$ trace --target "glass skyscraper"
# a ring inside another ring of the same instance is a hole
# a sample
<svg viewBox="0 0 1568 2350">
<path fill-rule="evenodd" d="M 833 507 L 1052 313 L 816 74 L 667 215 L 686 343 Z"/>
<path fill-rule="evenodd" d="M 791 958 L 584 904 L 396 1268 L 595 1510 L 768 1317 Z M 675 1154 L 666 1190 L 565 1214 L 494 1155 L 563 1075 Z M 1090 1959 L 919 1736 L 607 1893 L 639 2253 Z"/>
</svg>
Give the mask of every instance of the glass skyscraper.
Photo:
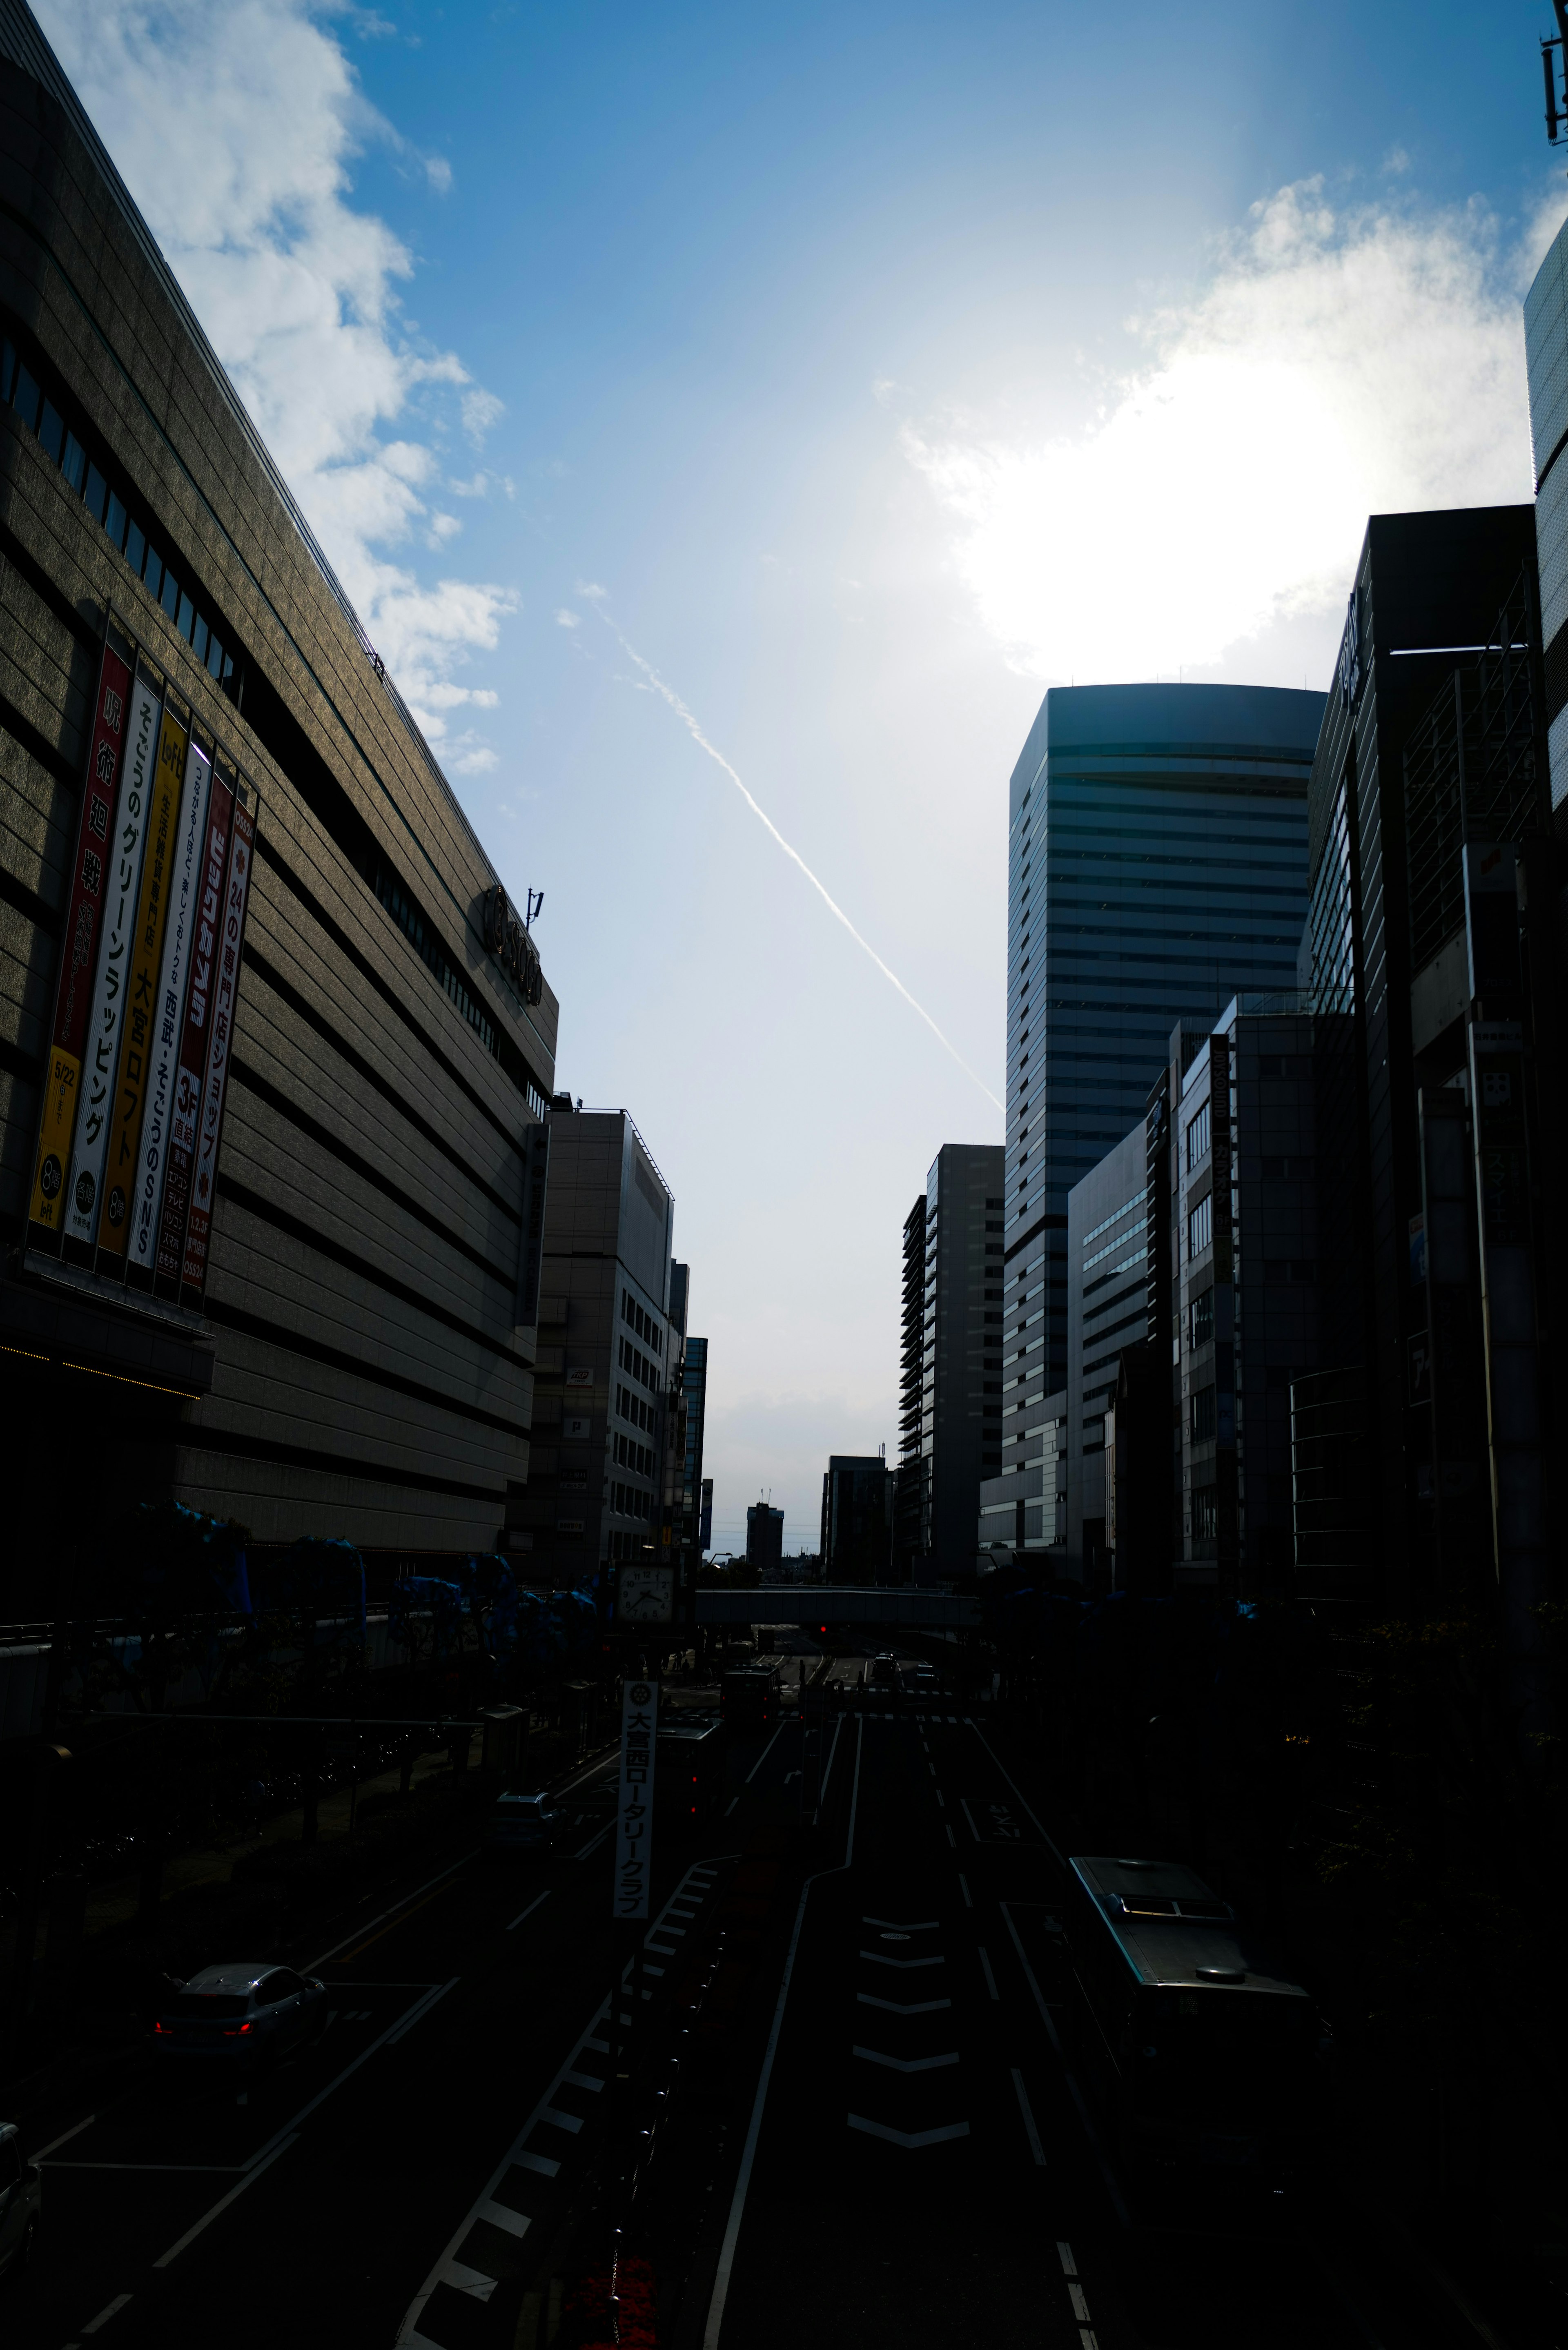
<svg viewBox="0 0 1568 2350">
<path fill-rule="evenodd" d="M 1210 1022 L 1235 995 L 1293 990 L 1307 907 L 1307 783 L 1326 697 L 1316 691 L 1211 685 L 1129 685 L 1050 690 L 1012 774 L 1010 796 L 1008 1048 L 1003 1472 L 1030 1460 L 1030 1407 L 1066 1384 L 1066 1194 L 1143 1117 L 1178 1021 Z"/>
</svg>

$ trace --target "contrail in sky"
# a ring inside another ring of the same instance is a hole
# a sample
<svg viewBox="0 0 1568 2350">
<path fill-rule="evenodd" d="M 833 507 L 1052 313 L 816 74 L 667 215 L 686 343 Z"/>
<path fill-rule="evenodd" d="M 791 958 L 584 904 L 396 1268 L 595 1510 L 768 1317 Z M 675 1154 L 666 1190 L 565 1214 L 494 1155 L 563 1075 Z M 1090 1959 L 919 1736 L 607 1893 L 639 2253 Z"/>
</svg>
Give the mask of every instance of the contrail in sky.
<svg viewBox="0 0 1568 2350">
<path fill-rule="evenodd" d="M 999 1110 L 1003 1107 L 900 980 L 876 951 L 757 802 L 734 768 L 709 739 L 692 712 L 645 659 L 633 649 L 602 607 L 603 589 L 580 587 L 578 591 L 596 609 L 626 654 L 685 726 L 696 743 L 729 777 L 753 813 L 787 857 L 794 862 L 837 920 L 929 1029 L 949 1054 Z"/>
</svg>

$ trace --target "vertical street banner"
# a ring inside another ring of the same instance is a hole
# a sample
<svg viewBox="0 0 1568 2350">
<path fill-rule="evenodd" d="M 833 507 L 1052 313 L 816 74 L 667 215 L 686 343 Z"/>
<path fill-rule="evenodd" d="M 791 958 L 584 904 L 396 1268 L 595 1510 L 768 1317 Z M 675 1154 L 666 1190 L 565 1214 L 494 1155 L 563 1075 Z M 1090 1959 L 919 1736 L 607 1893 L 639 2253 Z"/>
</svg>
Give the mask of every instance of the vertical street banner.
<svg viewBox="0 0 1568 2350">
<path fill-rule="evenodd" d="M 213 770 L 211 756 L 192 735 L 187 754 L 182 803 L 170 881 L 169 907 L 150 1045 L 150 1072 L 140 1156 L 131 1199 L 127 1282 L 146 1290 L 152 1284 L 163 1191 L 169 1164 L 171 1119 L 190 969 L 194 915 L 198 910 Z"/>
<path fill-rule="evenodd" d="M 192 1200 L 182 1272 L 183 1301 L 200 1308 L 206 1284 L 215 1179 L 231 1057 L 232 1037 L 254 853 L 255 823 L 253 812 L 244 805 L 243 788 L 236 793 L 231 855 L 224 893 L 223 925 L 218 945 L 207 1058 L 194 1157 Z"/>
<path fill-rule="evenodd" d="M 613 1906 L 613 1917 L 635 1922 L 649 1918 L 658 1702 L 658 1681 L 628 1675 L 623 1686 L 623 1711 Z"/>
<path fill-rule="evenodd" d="M 140 671 L 131 683 L 119 806 L 108 857 L 98 970 L 85 1039 L 81 1081 L 82 1096 L 66 1188 L 64 1230 L 65 1242 L 89 1252 L 94 1242 L 108 1142 L 134 926 L 143 868 L 159 736 L 161 694 Z"/>
<path fill-rule="evenodd" d="M 234 779 L 221 763 L 214 764 L 205 839 L 192 915 L 189 985 L 171 1104 L 168 1162 L 154 1271 L 158 1294 L 177 1299 L 182 1263 L 210 1029 L 209 1014 L 218 976 L 225 889 L 235 801 Z"/>
<path fill-rule="evenodd" d="M 125 738 L 131 671 L 106 642 L 102 654 L 64 927 L 61 931 L 51 1044 L 29 1212 L 29 1222 L 58 1245 L 66 1207 L 66 1181 L 81 1091 L 82 1067 L 103 919 L 115 882 L 115 806 Z"/>
<path fill-rule="evenodd" d="M 166 707 L 147 815 L 147 846 L 129 972 L 97 1239 L 99 1262 L 123 1263 L 156 1035 L 156 1000 L 170 902 L 188 743 L 187 728 Z"/>
</svg>

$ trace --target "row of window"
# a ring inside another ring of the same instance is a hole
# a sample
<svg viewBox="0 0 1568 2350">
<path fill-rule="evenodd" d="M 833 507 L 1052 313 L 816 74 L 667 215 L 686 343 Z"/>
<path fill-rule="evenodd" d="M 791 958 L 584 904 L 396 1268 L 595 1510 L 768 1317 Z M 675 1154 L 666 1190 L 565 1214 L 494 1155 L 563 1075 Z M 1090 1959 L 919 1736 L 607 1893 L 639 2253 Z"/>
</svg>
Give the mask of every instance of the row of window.
<svg viewBox="0 0 1568 2350">
<path fill-rule="evenodd" d="M 627 1291 L 623 1289 L 622 1305 L 622 1317 L 657 1357 L 661 1357 L 663 1350 L 663 1334 L 658 1324 Z"/>
<path fill-rule="evenodd" d="M 1189 1171 L 1197 1167 L 1209 1150 L 1210 1140 L 1210 1101 L 1205 1100 L 1186 1128 L 1186 1161 Z"/>
<path fill-rule="evenodd" d="M 611 1482 L 611 1507 L 618 1514 L 650 1520 L 653 1511 L 653 1498 L 651 1494 L 618 1482 Z"/>
<path fill-rule="evenodd" d="M 613 1441 L 613 1457 L 618 1463 L 645 1476 L 651 1476 L 653 1472 L 653 1454 L 651 1449 L 639 1444 L 634 1440 L 617 1434 Z"/>
<path fill-rule="evenodd" d="M 659 1387 L 658 1367 L 628 1340 L 623 1337 L 619 1342 L 618 1364 L 652 1393 L 657 1393 Z"/>
<path fill-rule="evenodd" d="M 1188 1219 L 1189 1258 L 1194 1260 L 1212 1243 L 1212 1193 L 1209 1193 L 1189 1211 Z"/>
<path fill-rule="evenodd" d="M 114 485 L 106 468 L 89 457 L 76 432 L 67 426 L 58 408 L 8 337 L 0 345 L 0 398 L 29 431 L 124 558 L 190 644 L 197 659 L 232 701 L 240 699 L 240 675 L 233 654 L 223 640 L 208 611 L 199 608 L 191 586 L 181 579 L 132 514 L 122 490 Z"/>
</svg>

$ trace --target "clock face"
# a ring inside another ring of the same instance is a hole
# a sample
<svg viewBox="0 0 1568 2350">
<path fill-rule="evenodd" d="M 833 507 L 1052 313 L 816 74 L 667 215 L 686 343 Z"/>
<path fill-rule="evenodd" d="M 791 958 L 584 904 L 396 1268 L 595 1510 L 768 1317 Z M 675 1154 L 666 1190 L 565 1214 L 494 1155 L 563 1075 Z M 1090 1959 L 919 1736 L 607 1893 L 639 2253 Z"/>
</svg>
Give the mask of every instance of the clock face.
<svg viewBox="0 0 1568 2350">
<path fill-rule="evenodd" d="M 666 1567 L 628 1565 L 620 1568 L 617 1600 L 621 1621 L 641 1623 L 669 1623 L 672 1618 L 673 1571 Z"/>
</svg>

